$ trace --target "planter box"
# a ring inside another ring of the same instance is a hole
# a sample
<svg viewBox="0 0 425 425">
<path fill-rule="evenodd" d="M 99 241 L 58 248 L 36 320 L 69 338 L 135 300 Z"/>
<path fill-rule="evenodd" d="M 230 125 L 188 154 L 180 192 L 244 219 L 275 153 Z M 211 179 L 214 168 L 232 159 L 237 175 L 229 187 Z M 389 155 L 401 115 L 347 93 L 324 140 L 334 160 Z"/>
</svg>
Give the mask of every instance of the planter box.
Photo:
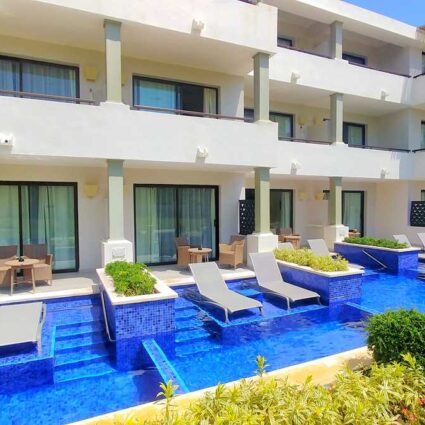
<svg viewBox="0 0 425 425">
<path fill-rule="evenodd" d="M 148 358 L 142 347 L 142 340 L 153 335 L 175 331 L 175 300 L 178 296 L 176 292 L 162 282 L 158 282 L 155 286 L 155 294 L 126 297 L 115 292 L 112 278 L 104 273 L 104 269 L 98 269 L 97 273 L 105 292 L 104 298 L 111 337 L 116 340 L 115 344 L 116 362 L 117 368 L 121 370 L 130 370 L 139 369 L 148 362 Z"/>
<path fill-rule="evenodd" d="M 315 271 L 309 267 L 301 266 L 295 264 L 277 260 L 278 265 L 285 281 L 316 292 L 320 294 L 322 303 L 331 304 L 361 298 L 361 286 L 363 271 L 351 268 L 346 272 L 329 272 Z"/>
<path fill-rule="evenodd" d="M 418 268 L 418 254 L 420 250 L 419 248 L 394 249 L 355 244 L 343 242 L 338 242 L 334 244 L 334 251 L 341 255 L 349 261 L 367 267 L 375 268 L 380 266 L 380 263 L 386 266 L 388 272 L 397 273 L 405 271 L 410 268 Z M 374 257 L 378 261 L 373 260 Z"/>
</svg>

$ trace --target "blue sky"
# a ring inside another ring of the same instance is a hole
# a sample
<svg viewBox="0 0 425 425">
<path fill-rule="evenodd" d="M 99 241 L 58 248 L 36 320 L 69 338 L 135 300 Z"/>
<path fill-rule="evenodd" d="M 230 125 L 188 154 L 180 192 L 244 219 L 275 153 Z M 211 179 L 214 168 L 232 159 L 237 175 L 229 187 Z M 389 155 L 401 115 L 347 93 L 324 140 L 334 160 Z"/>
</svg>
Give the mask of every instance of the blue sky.
<svg viewBox="0 0 425 425">
<path fill-rule="evenodd" d="M 425 0 L 406 0 L 402 1 L 398 0 L 345 0 L 349 2 L 360 6 L 405 22 L 415 26 L 425 25 Z"/>
</svg>

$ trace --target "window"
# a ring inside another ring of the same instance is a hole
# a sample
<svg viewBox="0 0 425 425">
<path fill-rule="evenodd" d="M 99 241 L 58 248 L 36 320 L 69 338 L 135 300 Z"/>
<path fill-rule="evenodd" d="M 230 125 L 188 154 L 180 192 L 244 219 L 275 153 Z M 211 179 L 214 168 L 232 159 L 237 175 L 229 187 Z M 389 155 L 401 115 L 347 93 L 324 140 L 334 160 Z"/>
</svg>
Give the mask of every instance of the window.
<svg viewBox="0 0 425 425">
<path fill-rule="evenodd" d="M 361 146 L 365 145 L 366 139 L 366 125 L 362 124 L 343 122 L 343 140 L 345 144 L 356 146 Z"/>
<path fill-rule="evenodd" d="M 421 143 L 420 147 L 421 149 L 425 149 L 425 121 L 422 121 L 421 124 Z"/>
<path fill-rule="evenodd" d="M 294 138 L 294 116 L 291 114 L 280 113 L 274 112 L 270 112 L 269 117 L 271 121 L 278 123 L 278 136 L 280 140 Z M 252 122 L 254 119 L 254 113 L 253 109 L 248 108 L 244 110 L 244 115 L 245 121 Z"/>
<path fill-rule="evenodd" d="M 277 45 L 280 47 L 293 47 L 294 43 L 292 39 L 285 37 L 278 36 L 277 39 Z"/>
<path fill-rule="evenodd" d="M 359 55 L 348 53 L 343 53 L 342 56 L 343 59 L 348 61 L 350 63 L 354 64 L 365 65 L 367 64 L 367 60 L 366 57 Z"/>
<path fill-rule="evenodd" d="M 289 228 L 293 229 L 293 190 L 285 189 L 270 189 L 270 226 L 272 230 L 276 230 L 279 228 Z M 245 199 L 255 201 L 255 189 L 245 189 Z"/>
<path fill-rule="evenodd" d="M 78 271 L 78 259 L 77 184 L 71 183 L 0 182 L 0 245 L 17 245 L 19 254 L 23 252 L 23 244 L 47 244 L 49 253 L 53 254 L 53 271 Z"/>
<path fill-rule="evenodd" d="M 342 211 L 343 215 L 342 219 L 344 225 L 348 226 L 350 231 L 357 230 L 362 236 L 364 233 L 364 191 L 342 191 Z"/>
<path fill-rule="evenodd" d="M 217 254 L 218 234 L 218 186 L 187 186 L 165 185 L 134 185 L 135 241 L 136 261 L 148 264 L 171 264 L 176 262 L 176 256 L 175 237 L 180 236 L 185 236 L 190 244 L 196 244 L 212 249 L 212 257 L 216 258 Z"/>
<path fill-rule="evenodd" d="M 16 58 L 0 57 L 0 90 L 18 91 L 39 94 L 77 98 L 79 97 L 79 71 L 77 67 L 68 66 Z"/>
<path fill-rule="evenodd" d="M 154 79 L 135 76 L 133 76 L 133 104 L 142 106 L 172 110 L 180 110 L 213 114 L 218 114 L 218 88 L 204 87 L 205 86 Z"/>
<path fill-rule="evenodd" d="M 290 114 L 286 114 L 271 112 L 270 115 L 270 120 L 274 122 L 278 123 L 278 134 L 279 140 L 284 139 L 288 139 L 293 138 L 294 133 L 293 130 L 293 125 L 294 117 Z"/>
</svg>

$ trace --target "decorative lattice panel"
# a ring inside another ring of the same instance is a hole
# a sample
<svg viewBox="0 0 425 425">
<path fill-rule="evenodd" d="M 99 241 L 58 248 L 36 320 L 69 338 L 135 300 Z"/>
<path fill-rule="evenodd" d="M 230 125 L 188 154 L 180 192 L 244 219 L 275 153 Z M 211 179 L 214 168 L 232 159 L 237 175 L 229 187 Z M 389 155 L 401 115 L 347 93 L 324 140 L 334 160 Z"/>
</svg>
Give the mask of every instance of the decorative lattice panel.
<svg viewBox="0 0 425 425">
<path fill-rule="evenodd" d="M 239 234 L 244 235 L 252 234 L 255 229 L 255 202 L 252 200 L 239 200 Z"/>
<path fill-rule="evenodd" d="M 416 227 L 425 227 L 425 202 L 423 201 L 412 201 L 411 203 L 410 220 L 410 225 Z"/>
</svg>

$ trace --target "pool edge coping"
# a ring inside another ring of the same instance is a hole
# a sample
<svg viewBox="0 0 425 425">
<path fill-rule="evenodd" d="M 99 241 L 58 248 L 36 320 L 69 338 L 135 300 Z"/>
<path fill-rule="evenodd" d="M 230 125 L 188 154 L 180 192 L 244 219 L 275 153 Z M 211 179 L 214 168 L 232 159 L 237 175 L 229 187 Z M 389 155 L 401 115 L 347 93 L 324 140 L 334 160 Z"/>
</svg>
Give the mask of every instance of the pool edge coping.
<svg viewBox="0 0 425 425">
<path fill-rule="evenodd" d="M 324 385 L 332 383 L 335 379 L 336 375 L 341 372 L 346 368 L 353 369 L 363 366 L 369 365 L 372 361 L 372 356 L 366 345 L 355 349 L 328 356 L 284 368 L 268 372 L 265 378 L 288 378 L 292 383 L 299 384 L 303 383 L 307 377 L 312 376 L 314 384 Z M 141 420 L 153 419 L 163 410 L 165 405 L 163 401 L 153 401 L 124 409 L 101 415 L 75 422 L 68 425 L 115 425 L 119 419 L 124 422 L 129 417 L 134 416 Z M 174 408 L 185 408 L 191 403 L 201 398 L 205 393 L 214 391 L 216 386 L 194 391 L 177 396 L 173 400 Z M 237 380 L 225 384 L 226 387 L 231 387 L 239 384 L 241 380 Z M 244 378 L 249 381 L 259 379 L 258 375 Z"/>
</svg>

